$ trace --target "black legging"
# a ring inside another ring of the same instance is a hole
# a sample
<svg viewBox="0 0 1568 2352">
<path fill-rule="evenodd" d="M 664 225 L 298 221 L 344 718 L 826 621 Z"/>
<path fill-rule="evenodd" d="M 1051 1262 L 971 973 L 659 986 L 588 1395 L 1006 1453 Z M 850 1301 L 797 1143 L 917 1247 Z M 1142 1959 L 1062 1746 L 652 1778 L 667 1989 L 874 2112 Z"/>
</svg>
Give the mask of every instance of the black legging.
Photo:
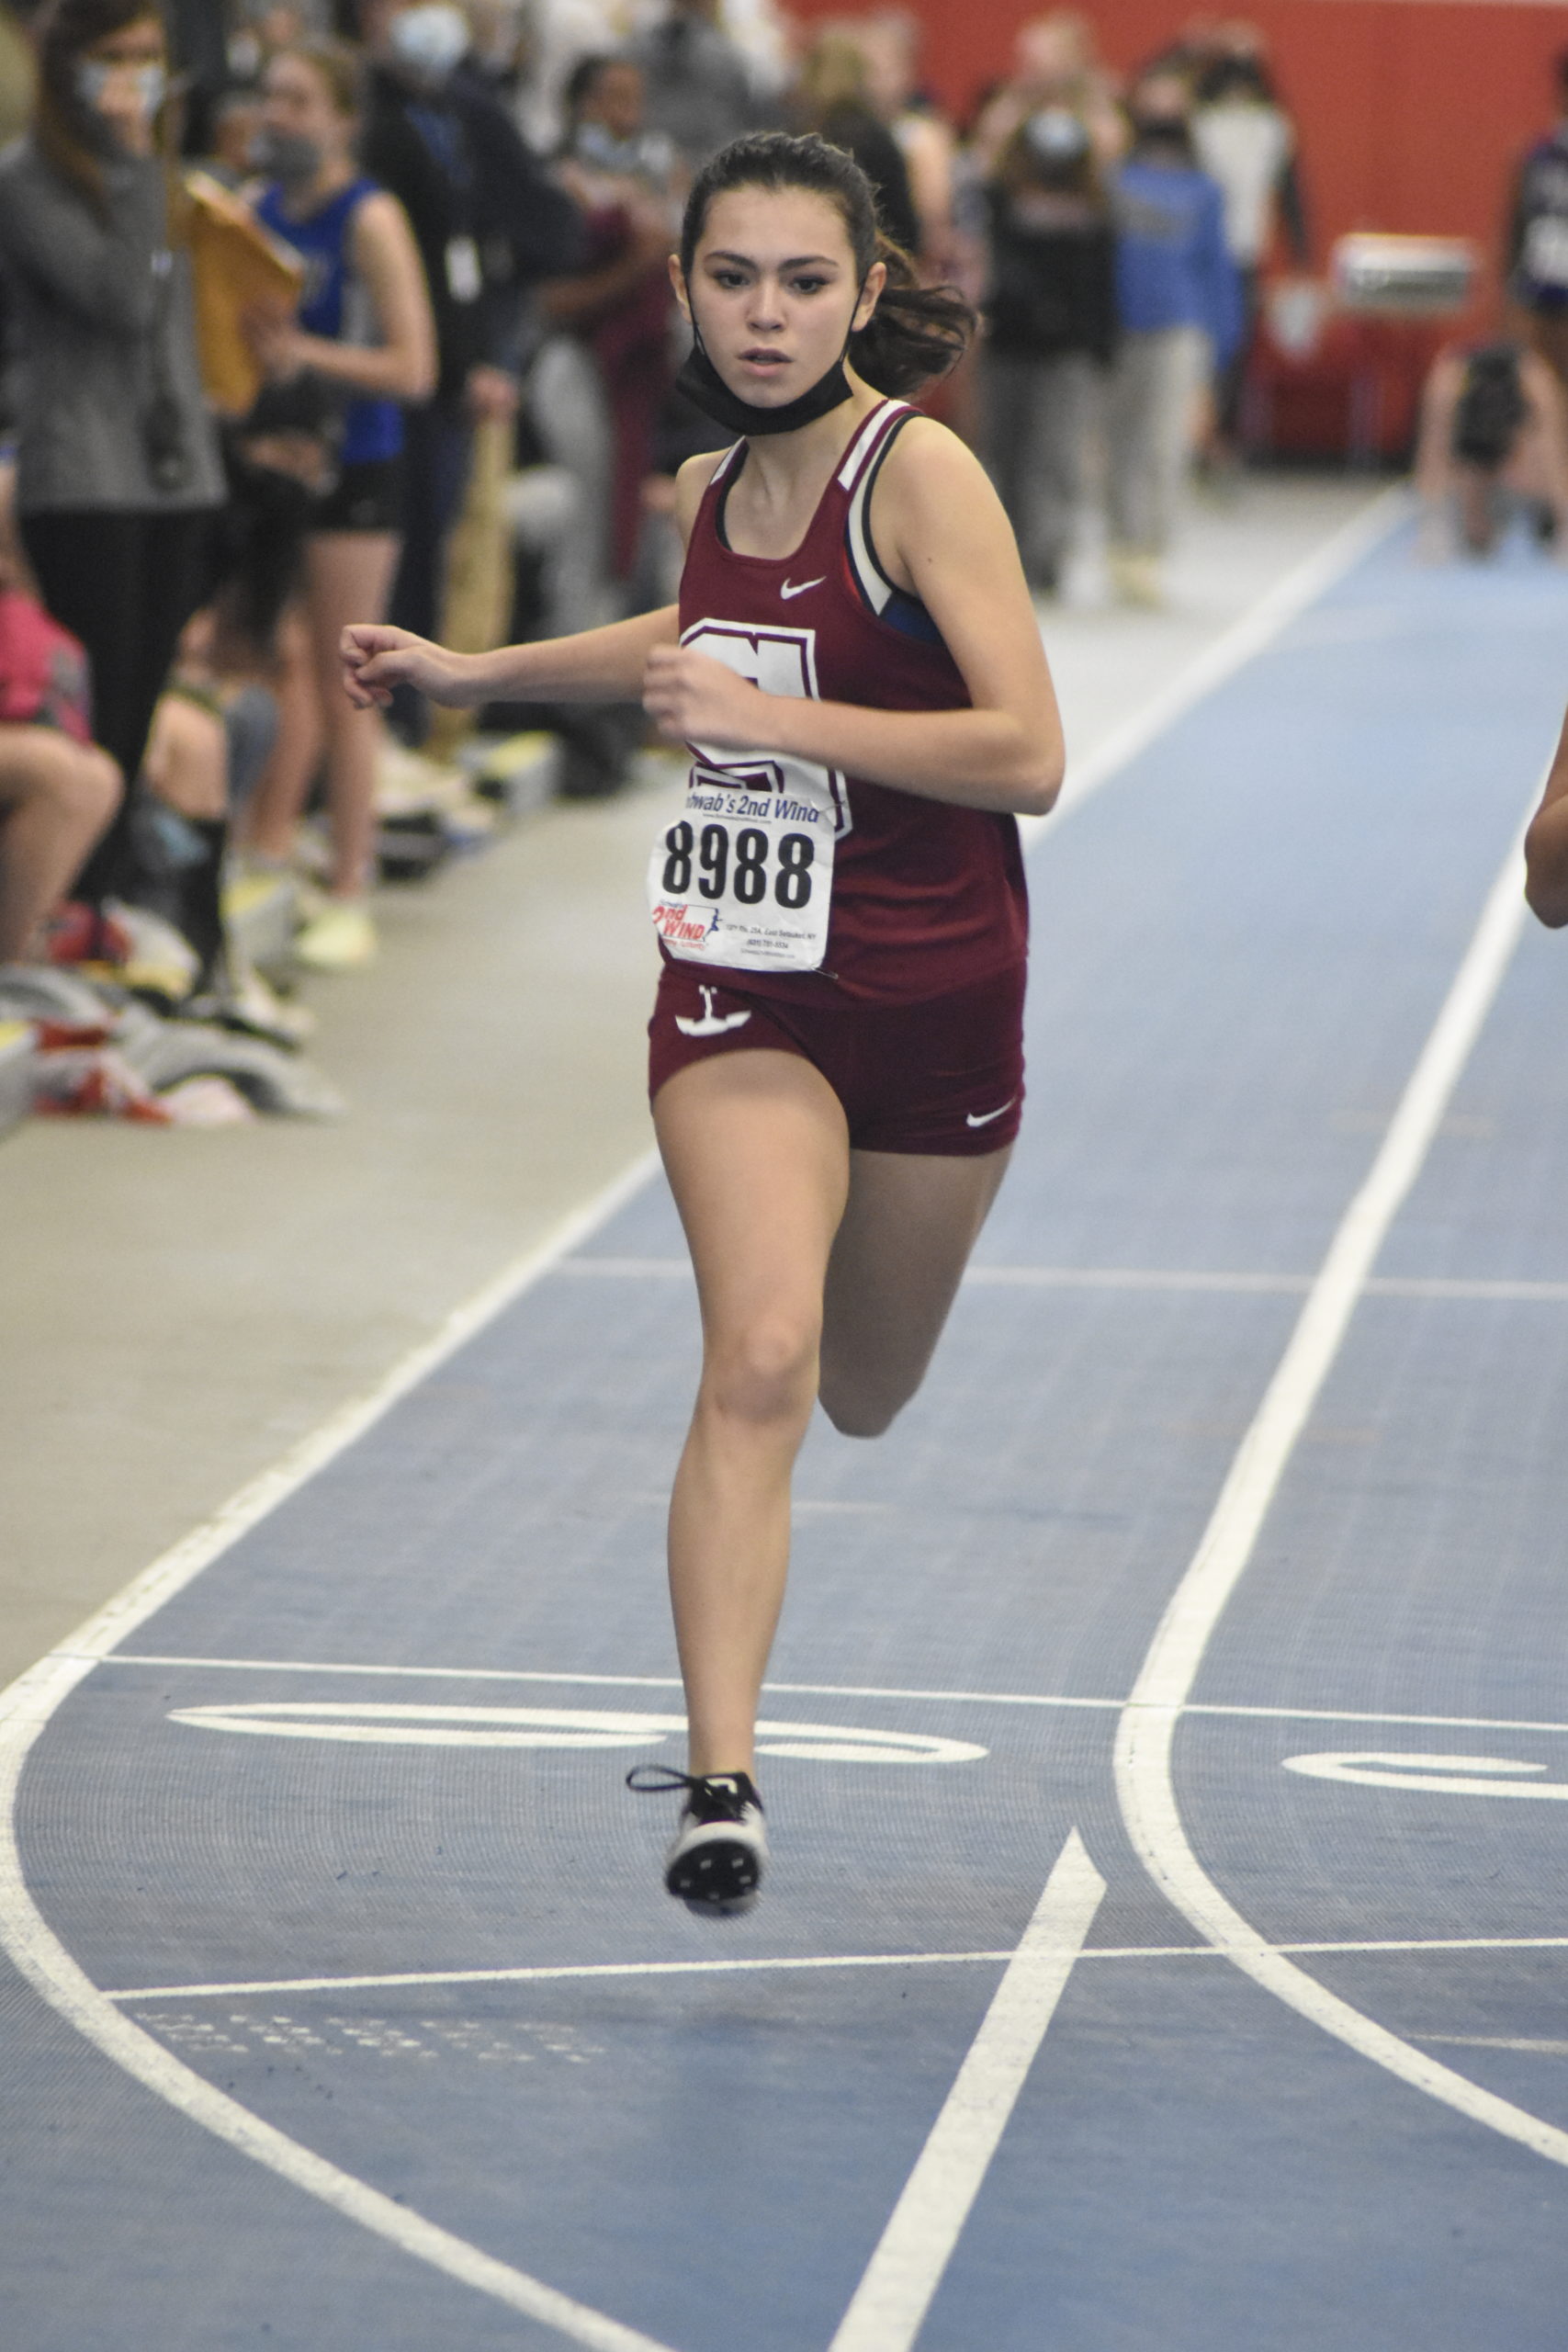
<svg viewBox="0 0 1568 2352">
<path fill-rule="evenodd" d="M 24 513 L 19 519 L 24 546 L 50 613 L 84 643 L 91 663 L 95 739 L 117 759 L 127 780 L 127 797 L 78 880 L 77 894 L 90 902 L 123 893 L 131 879 L 130 854 L 132 798 L 154 712 L 183 628 L 206 593 L 213 511 L 51 510 Z"/>
</svg>

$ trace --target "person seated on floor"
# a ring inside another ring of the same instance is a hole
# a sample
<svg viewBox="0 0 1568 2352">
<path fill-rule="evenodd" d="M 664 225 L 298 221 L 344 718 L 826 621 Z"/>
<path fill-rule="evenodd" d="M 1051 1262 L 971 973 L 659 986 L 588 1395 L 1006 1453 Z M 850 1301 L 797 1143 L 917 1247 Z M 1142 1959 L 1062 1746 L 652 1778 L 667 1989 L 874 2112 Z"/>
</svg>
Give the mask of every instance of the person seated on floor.
<svg viewBox="0 0 1568 2352">
<path fill-rule="evenodd" d="M 45 929 L 49 916 L 63 899 L 119 806 L 123 789 L 119 770 L 108 754 L 92 743 L 79 742 L 51 725 L 0 723 L 0 966 L 45 960 Z"/>
<path fill-rule="evenodd" d="M 1416 480 L 1425 510 L 1424 539 L 1427 553 L 1435 559 L 1448 553 L 1453 530 L 1466 551 L 1478 557 L 1495 549 L 1515 511 L 1532 509 L 1538 535 L 1568 559 L 1568 398 L 1551 368 L 1539 356 L 1516 342 L 1503 341 L 1438 355 L 1422 393 Z"/>
<path fill-rule="evenodd" d="M 0 546 L 0 966 L 44 959 L 47 920 L 63 899 L 120 806 L 124 786 L 118 763 L 90 739 L 86 658 L 80 644 L 48 616 L 27 585 L 19 561 Z M 0 542 L 6 520 L 0 511 Z"/>
<path fill-rule="evenodd" d="M 1526 899 L 1532 911 L 1547 928 L 1568 927 L 1568 718 L 1567 715 L 1540 807 L 1526 833 Z"/>
</svg>

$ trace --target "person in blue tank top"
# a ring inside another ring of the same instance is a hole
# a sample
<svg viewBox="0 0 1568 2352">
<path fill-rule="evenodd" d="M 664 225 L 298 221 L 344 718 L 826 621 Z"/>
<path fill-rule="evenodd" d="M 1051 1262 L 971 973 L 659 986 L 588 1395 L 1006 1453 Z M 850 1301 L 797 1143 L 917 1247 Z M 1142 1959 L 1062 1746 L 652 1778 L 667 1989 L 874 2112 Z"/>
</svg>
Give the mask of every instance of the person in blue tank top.
<svg viewBox="0 0 1568 2352">
<path fill-rule="evenodd" d="M 301 608 L 286 632 L 278 745 L 254 804 L 249 837 L 258 853 L 286 858 L 311 777 L 325 748 L 333 860 L 328 903 L 296 943 L 302 960 L 320 968 L 348 968 L 369 961 L 376 941 L 366 902 L 372 860 L 376 762 L 383 735 L 378 716 L 345 709 L 338 681 L 337 646 L 344 623 L 369 609 L 384 612 L 400 548 L 403 404 L 427 399 L 435 384 L 434 329 L 421 261 L 402 207 L 355 167 L 358 65 L 352 51 L 328 42 L 309 42 L 277 52 L 268 65 L 258 162 L 270 177 L 254 205 L 259 220 L 303 260 L 306 274 L 297 318 L 252 322 L 253 340 L 273 386 L 306 386 L 307 406 L 330 425 L 330 463 L 306 544 Z"/>
</svg>

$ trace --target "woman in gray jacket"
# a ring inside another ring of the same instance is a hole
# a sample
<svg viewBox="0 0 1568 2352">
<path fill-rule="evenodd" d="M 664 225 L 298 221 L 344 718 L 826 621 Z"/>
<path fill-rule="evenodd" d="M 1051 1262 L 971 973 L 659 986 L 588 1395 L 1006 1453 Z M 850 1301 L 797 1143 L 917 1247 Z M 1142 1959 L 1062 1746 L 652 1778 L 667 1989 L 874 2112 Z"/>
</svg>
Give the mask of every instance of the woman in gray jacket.
<svg viewBox="0 0 1568 2352">
<path fill-rule="evenodd" d="M 49 0 L 38 21 L 39 90 L 29 133 L 0 155 L 0 256 L 11 284 L 19 344 L 17 510 L 26 549 L 51 612 L 85 643 L 92 662 L 96 735 L 132 784 L 141 768 L 149 729 L 182 628 L 204 593 L 210 520 L 225 498 L 221 461 L 197 372 L 191 261 L 178 235 L 178 191 L 158 150 L 157 129 L 167 88 L 166 35 L 154 0 Z M 79 886 L 92 899 L 120 891 L 130 877 L 131 796 Z"/>
</svg>

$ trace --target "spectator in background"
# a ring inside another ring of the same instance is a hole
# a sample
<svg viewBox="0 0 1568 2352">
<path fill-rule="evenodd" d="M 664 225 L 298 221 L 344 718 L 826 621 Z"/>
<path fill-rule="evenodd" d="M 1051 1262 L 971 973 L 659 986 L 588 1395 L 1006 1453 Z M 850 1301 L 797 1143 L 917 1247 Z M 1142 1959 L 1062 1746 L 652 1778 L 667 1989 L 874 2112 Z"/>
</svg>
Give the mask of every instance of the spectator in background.
<svg viewBox="0 0 1568 2352">
<path fill-rule="evenodd" d="M 795 88 L 794 108 L 800 131 L 815 131 L 831 144 L 851 153 L 872 184 L 882 230 L 905 252 L 916 257 L 921 243 L 921 227 L 915 209 L 908 169 L 897 140 L 874 109 L 865 59 L 856 39 L 843 29 L 820 33 L 807 51 Z"/>
<path fill-rule="evenodd" d="M 39 21 L 39 91 L 31 131 L 0 159 L 0 250 L 14 292 L 19 348 L 17 514 L 27 555 L 50 611 L 85 648 L 92 668 L 96 737 L 128 780 L 138 778 L 154 707 L 183 627 L 203 594 L 208 536 L 224 493 L 221 466 L 197 368 L 189 255 L 182 242 L 181 199 L 156 146 L 168 81 L 163 20 L 146 0 L 50 0 Z M 91 860 L 82 887 L 94 899 L 134 889 L 133 787 Z"/>
<path fill-rule="evenodd" d="M 1508 226 L 1506 260 L 1508 292 L 1522 319 L 1526 337 L 1568 387 L 1568 50 L 1555 62 L 1560 117 L 1553 130 L 1531 149 L 1522 164 L 1515 187 Z"/>
<path fill-rule="evenodd" d="M 1441 354 L 1431 370 L 1422 394 L 1416 478 L 1423 505 L 1425 550 L 1430 559 L 1448 553 L 1453 528 L 1468 552 L 1481 556 L 1494 550 L 1514 510 L 1532 510 L 1539 536 L 1554 542 L 1560 556 L 1568 555 L 1568 398 L 1554 372 L 1539 355 L 1507 341 Z"/>
<path fill-rule="evenodd" d="M 119 772 L 105 752 L 49 729 L 0 722 L 0 966 L 45 960 L 43 931 L 47 917 L 70 890 L 85 859 L 109 823 L 120 798 Z"/>
<path fill-rule="evenodd" d="M 1231 356 L 1242 334 L 1242 288 L 1224 237 L 1224 199 L 1219 186 L 1198 166 L 1190 125 L 1188 86 L 1181 76 L 1163 71 L 1145 78 L 1130 96 L 1133 150 L 1114 176 L 1118 299 L 1122 333 L 1111 379 L 1108 410 L 1109 561 L 1113 590 L 1125 602 L 1152 607 L 1163 602 L 1162 565 L 1203 390 Z"/>
<path fill-rule="evenodd" d="M 1113 81 L 1096 58 L 1092 28 L 1088 18 L 1072 11 L 1060 11 L 1025 22 L 1015 36 L 1012 76 L 983 105 L 975 126 L 974 143 L 977 162 L 985 172 L 992 171 L 1002 148 L 1030 115 L 1050 107 L 1070 111 L 1085 123 L 1099 160 L 1108 165 L 1122 154 L 1126 146 L 1126 124 L 1117 104 Z"/>
<path fill-rule="evenodd" d="M 865 65 L 867 93 L 871 106 L 897 140 L 905 164 L 918 230 L 917 242 L 908 248 L 934 281 L 969 275 L 955 223 L 955 144 L 952 128 L 932 105 L 922 100 L 917 85 L 920 21 L 907 10 L 890 9 L 856 22 L 852 29 Z"/>
<path fill-rule="evenodd" d="M 276 752 L 250 811 L 251 842 L 261 853 L 285 859 L 324 743 L 332 859 L 327 906 L 303 930 L 295 951 L 308 966 L 341 969 L 366 964 L 376 951 L 366 899 L 371 877 L 378 721 L 349 707 L 338 684 L 338 641 L 347 622 L 369 609 L 383 614 L 400 548 L 405 403 L 428 399 L 435 381 L 434 333 L 421 261 L 401 206 L 355 168 L 358 65 L 352 51 L 322 41 L 277 51 L 267 65 L 257 164 L 271 176 L 254 208 L 263 224 L 306 264 L 305 290 L 297 322 L 256 319 L 252 330 L 257 354 L 286 403 L 299 390 L 321 395 L 322 481 L 305 539 L 303 602 L 309 641 L 289 669 Z"/>
<path fill-rule="evenodd" d="M 504 102 L 510 102 L 517 93 L 523 68 L 525 29 L 523 0 L 464 0 L 470 28 L 469 72 L 477 81 Z"/>
<path fill-rule="evenodd" d="M 600 573 L 624 584 L 633 571 L 642 515 L 641 484 L 651 469 L 654 427 L 669 383 L 671 296 L 667 263 L 678 225 L 672 209 L 675 154 L 669 138 L 643 127 L 643 71 L 630 56 L 598 56 L 581 60 L 566 85 L 566 139 L 557 166 L 560 181 L 581 209 L 587 233 L 583 266 L 571 276 L 548 281 L 539 288 L 538 311 L 565 334 L 540 358 L 533 388 L 536 418 L 552 457 L 578 477 L 581 491 L 580 527 Z M 595 589 L 585 576 L 581 594 L 591 605 Z"/>
<path fill-rule="evenodd" d="M 224 187 L 237 193 L 255 175 L 253 151 L 262 122 L 262 96 L 258 86 L 249 85 L 232 87 L 220 95 L 211 109 L 209 149 L 201 166 Z"/>
<path fill-rule="evenodd" d="M 770 110 L 761 101 L 747 57 L 720 24 L 720 0 L 668 0 L 662 18 L 635 40 L 630 51 L 645 75 L 647 121 L 672 141 L 688 170 L 696 171 L 714 152 L 747 130 L 765 126 Z"/>
<path fill-rule="evenodd" d="M 1198 76 L 1192 133 L 1197 160 L 1223 189 L 1226 246 L 1238 275 L 1243 302 L 1243 328 L 1233 352 L 1216 378 L 1214 423 L 1210 455 L 1222 468 L 1235 463 L 1240 447 L 1242 399 L 1247 361 L 1256 329 L 1260 269 L 1277 222 L 1284 229 L 1296 266 L 1304 267 L 1310 248 L 1296 164 L 1295 130 L 1274 93 L 1261 56 L 1261 37 L 1247 25 L 1229 28 L 1229 43 Z"/>
<path fill-rule="evenodd" d="M 424 636 L 437 629 L 446 540 L 463 498 L 474 420 L 514 413 L 524 294 L 536 278 L 559 273 L 576 261 L 580 233 L 577 210 L 527 149 L 506 109 L 479 78 L 463 72 L 469 29 L 460 8 L 423 0 L 363 0 L 362 22 L 372 62 L 361 154 L 365 170 L 403 205 L 424 266 L 435 322 L 439 369 L 434 397 L 407 415 L 403 550 L 390 605 L 393 621 Z M 405 707 L 401 723 L 418 732 L 419 723 Z"/>
<path fill-rule="evenodd" d="M 1085 447 L 1116 344 L 1115 239 L 1110 207 L 1087 127 L 1066 108 L 1045 108 L 1027 118 L 1003 147 L 988 190 L 991 277 L 984 305 L 988 333 L 982 353 L 985 457 L 1015 532 L 1031 586 L 1041 594 L 1056 593 L 1082 499 Z"/>
<path fill-rule="evenodd" d="M 84 863 L 113 817 L 121 797 L 121 778 L 113 760 L 91 742 L 86 661 L 81 646 L 48 616 L 21 585 L 13 557 L 0 553 L 0 966 L 44 959 L 44 927 L 51 913 L 70 890 Z"/>
</svg>

